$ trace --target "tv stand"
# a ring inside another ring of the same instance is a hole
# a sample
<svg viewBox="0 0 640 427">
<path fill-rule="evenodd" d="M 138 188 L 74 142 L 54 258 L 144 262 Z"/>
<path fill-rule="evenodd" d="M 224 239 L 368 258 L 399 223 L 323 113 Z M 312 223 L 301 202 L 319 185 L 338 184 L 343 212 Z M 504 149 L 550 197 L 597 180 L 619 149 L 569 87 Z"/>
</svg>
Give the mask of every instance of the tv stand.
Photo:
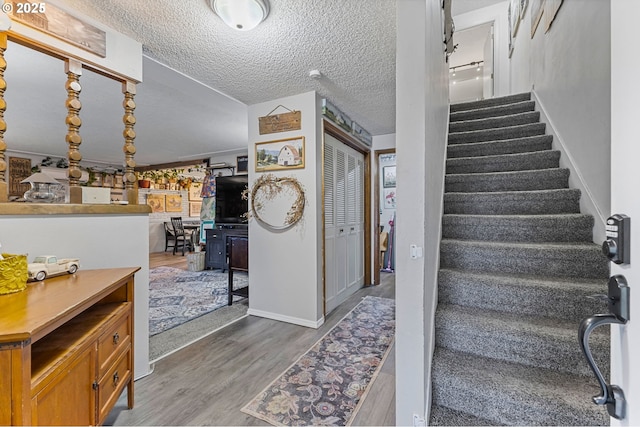
<svg viewBox="0 0 640 427">
<path fill-rule="evenodd" d="M 248 224 L 226 224 L 216 224 L 215 228 L 206 230 L 206 245 L 205 268 L 210 269 L 221 269 L 223 272 L 229 270 L 228 259 L 228 241 L 227 237 L 234 237 L 239 236 L 244 237 L 248 237 Z"/>
</svg>

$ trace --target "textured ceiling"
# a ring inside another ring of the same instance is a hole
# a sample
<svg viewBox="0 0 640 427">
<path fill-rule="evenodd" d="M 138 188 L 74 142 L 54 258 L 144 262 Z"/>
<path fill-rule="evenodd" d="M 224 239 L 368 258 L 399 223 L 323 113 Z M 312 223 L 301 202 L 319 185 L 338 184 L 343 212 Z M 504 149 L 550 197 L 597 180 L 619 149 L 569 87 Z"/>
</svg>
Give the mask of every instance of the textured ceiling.
<svg viewBox="0 0 640 427">
<path fill-rule="evenodd" d="M 217 91 L 243 104 L 248 105 L 315 90 L 332 102 L 374 135 L 395 132 L 395 0 L 270 0 L 271 10 L 266 20 L 253 31 L 240 32 L 227 27 L 212 11 L 207 0 L 174 1 L 170 0 L 145 1 L 141 0 L 59 0 L 62 4 L 96 20 L 142 43 L 146 56 L 203 84 L 198 93 L 183 94 L 179 91 L 163 101 L 168 104 L 177 103 L 186 110 L 177 113 L 173 124 L 183 132 L 198 130 L 181 126 L 183 114 L 190 115 L 189 109 L 199 109 L 198 96 Z M 190 149 L 191 154 L 225 151 L 247 146 L 245 127 L 243 141 L 238 141 L 238 134 L 230 133 L 231 147 L 219 138 L 205 147 Z M 154 86 L 149 90 L 156 91 L 159 82 L 148 83 L 148 59 L 145 63 L 144 81 L 136 98 L 139 103 L 152 93 L 144 94 L 145 85 Z M 324 76 L 314 81 L 307 75 L 311 69 L 319 69 Z M 136 129 L 143 129 L 144 112 L 137 110 L 138 122 Z M 229 121 L 212 117 L 218 127 L 226 127 Z M 144 157 L 144 151 L 139 149 L 139 160 Z M 139 133 L 137 141 L 145 137 Z"/>
</svg>

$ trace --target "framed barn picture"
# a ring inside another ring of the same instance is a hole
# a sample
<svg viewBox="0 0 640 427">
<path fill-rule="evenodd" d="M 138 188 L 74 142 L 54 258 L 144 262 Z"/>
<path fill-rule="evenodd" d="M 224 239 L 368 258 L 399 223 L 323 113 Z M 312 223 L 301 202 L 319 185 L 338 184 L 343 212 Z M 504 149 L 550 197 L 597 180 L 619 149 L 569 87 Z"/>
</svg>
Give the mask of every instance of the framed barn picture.
<svg viewBox="0 0 640 427">
<path fill-rule="evenodd" d="M 265 172 L 277 170 L 305 168 L 304 155 L 304 145 L 305 141 L 304 136 L 300 137 L 293 138 L 257 143 L 255 144 L 256 172 Z"/>
</svg>

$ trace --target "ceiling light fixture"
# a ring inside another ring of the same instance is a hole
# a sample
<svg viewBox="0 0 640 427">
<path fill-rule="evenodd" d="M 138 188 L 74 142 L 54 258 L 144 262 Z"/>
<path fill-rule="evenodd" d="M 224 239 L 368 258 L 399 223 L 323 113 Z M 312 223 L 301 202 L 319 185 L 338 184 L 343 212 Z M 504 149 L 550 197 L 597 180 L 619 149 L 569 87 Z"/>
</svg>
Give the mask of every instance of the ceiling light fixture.
<svg viewBox="0 0 640 427">
<path fill-rule="evenodd" d="M 243 31 L 248 31 L 254 28 L 262 22 L 269 15 L 269 5 L 268 0 L 210 0 L 212 9 L 226 24 L 232 28 Z"/>
</svg>

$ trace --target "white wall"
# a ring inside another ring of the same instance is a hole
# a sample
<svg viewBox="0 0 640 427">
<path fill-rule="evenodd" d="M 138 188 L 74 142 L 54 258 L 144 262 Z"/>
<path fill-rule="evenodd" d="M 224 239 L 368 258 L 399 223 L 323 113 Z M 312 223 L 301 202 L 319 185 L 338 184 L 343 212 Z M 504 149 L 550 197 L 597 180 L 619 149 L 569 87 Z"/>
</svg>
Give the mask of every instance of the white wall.
<svg viewBox="0 0 640 427">
<path fill-rule="evenodd" d="M 611 112 L 612 126 L 611 149 L 611 201 L 612 213 L 624 213 L 632 218 L 631 237 L 631 264 L 624 266 L 612 265 L 611 274 L 622 274 L 626 277 L 631 289 L 630 307 L 631 321 L 625 326 L 612 326 L 611 357 L 611 382 L 622 387 L 627 401 L 627 418 L 621 421 L 612 419 L 612 425 L 636 426 L 640 424 L 640 332 L 640 296 L 636 290 L 640 281 L 640 199 L 638 195 L 640 184 L 640 170 L 637 165 L 640 154 L 640 147 L 637 140 L 638 100 L 640 96 L 640 84 L 635 73 L 629 71 L 640 67 L 640 57 L 629 52 L 636 52 L 640 35 L 640 27 L 636 24 L 640 18 L 640 3 L 636 0 L 616 0 L 611 3 Z"/>
<path fill-rule="evenodd" d="M 581 210 L 594 215 L 596 219 L 595 241 L 604 239 L 604 220 L 609 216 L 610 208 L 609 192 L 610 186 L 610 84 L 611 80 L 610 61 L 610 2 L 586 0 L 577 0 L 563 3 L 549 31 L 544 32 L 544 16 L 532 40 L 530 36 L 530 5 L 514 41 L 514 50 L 511 62 L 512 93 L 534 90 L 538 107 L 543 113 L 542 120 L 547 123 L 547 133 L 554 135 L 554 146 L 563 151 L 561 166 L 571 168 L 570 186 L 582 189 Z"/>
<path fill-rule="evenodd" d="M 425 418 L 430 398 L 430 367 L 433 348 L 433 315 L 435 310 L 444 181 L 445 152 L 448 121 L 448 72 L 443 53 L 443 35 L 441 0 L 398 0 L 397 5 L 397 30 L 396 115 L 398 201 L 397 205 L 396 304 L 397 327 L 396 342 L 396 425 L 413 425 L 413 413 Z M 410 259 L 409 247 L 412 243 L 424 248 L 424 258 Z"/>
<path fill-rule="evenodd" d="M 249 220 L 249 284 L 251 295 L 249 302 L 249 314 L 279 320 L 310 327 L 318 327 L 323 323 L 322 264 L 322 230 L 321 173 L 322 137 L 319 116 L 321 100 L 315 91 L 249 106 L 249 188 L 261 174 L 255 172 L 255 143 L 301 136 L 305 137 L 305 168 L 271 172 L 277 177 L 290 176 L 297 178 L 305 189 L 306 202 L 303 219 L 292 228 L 280 232 L 269 230 L 254 220 Z M 302 130 L 259 136 L 258 117 L 265 116 L 278 105 L 283 105 L 292 110 L 302 111 Z"/>
<path fill-rule="evenodd" d="M 80 270 L 138 266 L 142 269 L 135 276 L 135 314 L 135 343 L 134 354 L 135 360 L 134 373 L 136 378 L 149 374 L 149 328 L 148 313 L 149 259 L 148 214 L 138 215 L 46 215 L 2 216 L 0 223 L 0 234 L 2 250 L 11 253 L 28 253 L 29 262 L 35 256 L 43 254 L 52 254 L 62 257 L 76 257 L 80 259 Z"/>
</svg>

